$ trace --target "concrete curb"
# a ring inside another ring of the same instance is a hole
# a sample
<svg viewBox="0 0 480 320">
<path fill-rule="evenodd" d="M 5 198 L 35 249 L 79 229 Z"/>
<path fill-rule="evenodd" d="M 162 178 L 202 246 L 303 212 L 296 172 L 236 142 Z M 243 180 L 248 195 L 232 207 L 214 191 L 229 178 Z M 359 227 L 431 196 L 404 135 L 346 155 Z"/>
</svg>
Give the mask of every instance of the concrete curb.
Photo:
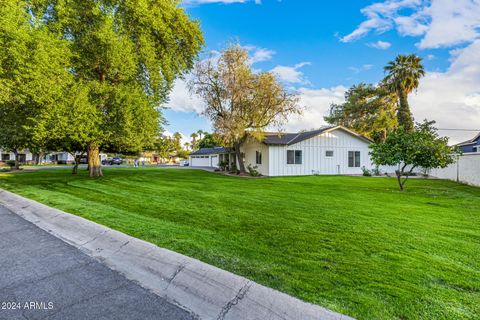
<svg viewBox="0 0 480 320">
<path fill-rule="evenodd" d="M 121 273 L 127 278 L 138 283 L 143 287 L 187 310 L 200 319 L 262 319 L 305 319 L 346 320 L 352 318 L 303 301 L 202 262 L 162 248 L 74 215 L 55 209 L 4 190 L 0 189 L 0 204 L 16 214 L 33 223 L 42 229 L 76 247 L 88 255 L 98 259 L 111 268 Z"/>
</svg>

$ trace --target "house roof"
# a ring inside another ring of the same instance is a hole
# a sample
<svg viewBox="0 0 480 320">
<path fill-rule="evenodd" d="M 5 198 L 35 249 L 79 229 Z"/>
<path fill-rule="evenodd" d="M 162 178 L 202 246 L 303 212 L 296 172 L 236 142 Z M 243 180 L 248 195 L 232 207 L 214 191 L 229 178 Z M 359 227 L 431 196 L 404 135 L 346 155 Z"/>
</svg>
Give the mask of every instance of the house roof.
<svg viewBox="0 0 480 320">
<path fill-rule="evenodd" d="M 473 139 L 469 140 L 456 144 L 456 146 L 462 146 L 476 144 L 480 138 L 480 133 L 476 135 Z"/>
<path fill-rule="evenodd" d="M 202 155 L 215 154 L 228 153 L 228 151 L 226 148 L 222 147 L 215 147 L 211 148 L 202 148 L 190 154 L 191 155 Z"/>
<path fill-rule="evenodd" d="M 262 142 L 267 145 L 291 145 L 309 139 L 325 132 L 339 129 L 343 130 L 368 142 L 372 142 L 369 139 L 341 126 L 326 126 L 319 129 L 310 131 L 305 131 L 297 133 L 266 133 L 263 141 Z"/>
</svg>

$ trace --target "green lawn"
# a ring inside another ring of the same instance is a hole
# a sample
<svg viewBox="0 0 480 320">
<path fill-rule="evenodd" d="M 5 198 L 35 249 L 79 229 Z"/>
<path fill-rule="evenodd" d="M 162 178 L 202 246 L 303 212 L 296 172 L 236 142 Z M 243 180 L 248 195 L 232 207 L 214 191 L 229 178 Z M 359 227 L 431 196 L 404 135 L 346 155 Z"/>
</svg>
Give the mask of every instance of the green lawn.
<svg viewBox="0 0 480 320">
<path fill-rule="evenodd" d="M 69 170 L 57 169 L 15 174 L 0 174 L 0 187 L 103 224 L 131 235 L 201 260 L 303 299 L 361 319 L 480 319 L 480 189 L 441 180 L 410 180 L 404 193 L 398 192 L 395 179 L 330 176 L 248 179 L 223 176 L 202 171 L 147 168 L 137 169 L 106 169 L 104 178 L 94 180 L 88 179 L 84 170 L 77 176 L 70 175 Z"/>
</svg>

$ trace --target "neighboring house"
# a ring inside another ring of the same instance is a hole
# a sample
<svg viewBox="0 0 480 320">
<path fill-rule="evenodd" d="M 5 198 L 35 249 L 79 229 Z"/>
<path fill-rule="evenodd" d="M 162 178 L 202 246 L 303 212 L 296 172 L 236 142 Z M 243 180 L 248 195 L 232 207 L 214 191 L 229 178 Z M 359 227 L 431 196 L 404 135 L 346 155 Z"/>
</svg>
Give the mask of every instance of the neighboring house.
<svg viewBox="0 0 480 320">
<path fill-rule="evenodd" d="M 23 150 L 18 153 L 18 159 L 21 164 L 31 163 L 33 160 L 33 154 L 28 150 Z M 11 160 L 17 160 L 15 159 L 15 155 L 13 152 L 5 150 L 0 149 L 0 162 L 5 162 Z"/>
<path fill-rule="evenodd" d="M 75 159 L 73 155 L 67 152 L 54 152 L 44 156 L 43 160 L 42 158 L 42 163 L 47 163 L 66 164 L 71 164 L 75 162 Z"/>
<path fill-rule="evenodd" d="M 220 163 L 223 161 L 227 161 L 230 162 L 233 156 L 226 148 L 222 147 L 215 147 L 211 148 L 203 148 L 196 151 L 190 154 L 189 159 L 189 165 L 195 167 L 211 167 L 218 168 Z"/>
<path fill-rule="evenodd" d="M 463 153 L 469 153 L 480 152 L 480 133 L 479 133 L 472 139 L 458 144 L 455 146 L 458 146 Z"/>
<path fill-rule="evenodd" d="M 341 126 L 330 126 L 311 131 L 296 133 L 266 133 L 262 142 L 250 137 L 240 148 L 245 167 L 256 167 L 258 172 L 265 176 L 284 176 L 326 174 L 362 174 L 362 167 L 369 169 L 373 168 L 369 154 L 369 146 L 372 142 L 368 139 L 352 131 Z M 212 148 L 208 149 L 201 149 L 190 156 L 190 166 L 199 166 L 218 167 L 218 163 L 223 160 L 228 159 L 230 164 L 235 155 L 222 148 Z"/>
</svg>

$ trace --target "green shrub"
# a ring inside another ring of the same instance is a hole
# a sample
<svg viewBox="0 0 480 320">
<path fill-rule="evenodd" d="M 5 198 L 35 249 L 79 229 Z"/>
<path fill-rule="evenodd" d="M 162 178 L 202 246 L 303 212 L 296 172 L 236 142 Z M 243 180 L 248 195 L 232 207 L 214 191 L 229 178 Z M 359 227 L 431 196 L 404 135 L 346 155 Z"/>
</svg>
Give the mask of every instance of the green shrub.
<svg viewBox="0 0 480 320">
<path fill-rule="evenodd" d="M 250 163 L 247 167 L 247 169 L 249 173 L 250 176 L 255 177 L 259 176 L 260 174 L 257 169 L 258 169 L 258 166 L 252 166 Z"/>
<path fill-rule="evenodd" d="M 372 176 L 372 172 L 364 166 L 360 169 L 362 169 L 363 175 L 364 176 Z"/>
<path fill-rule="evenodd" d="M 222 161 L 219 163 L 219 167 L 220 167 L 222 171 L 226 171 L 228 167 L 228 162 L 226 161 Z"/>
<path fill-rule="evenodd" d="M 15 160 L 7 160 L 5 163 L 11 168 L 15 167 Z"/>
</svg>

